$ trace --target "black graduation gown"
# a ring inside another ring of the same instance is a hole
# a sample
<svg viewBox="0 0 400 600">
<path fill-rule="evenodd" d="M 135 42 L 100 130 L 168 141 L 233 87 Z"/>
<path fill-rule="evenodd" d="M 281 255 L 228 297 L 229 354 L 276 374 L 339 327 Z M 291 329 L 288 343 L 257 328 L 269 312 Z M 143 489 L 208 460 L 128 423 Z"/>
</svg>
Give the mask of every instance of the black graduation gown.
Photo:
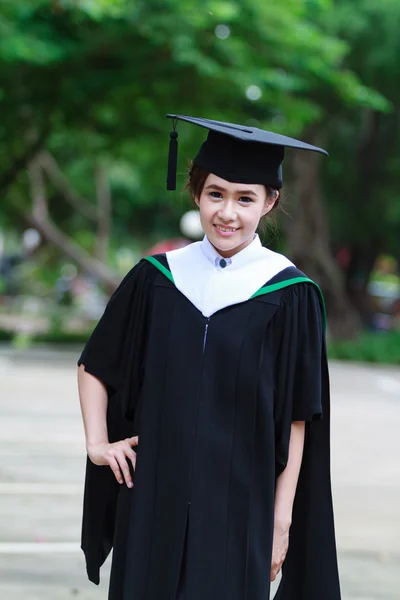
<svg viewBox="0 0 400 600">
<path fill-rule="evenodd" d="M 108 427 L 111 441 L 139 434 L 139 444 L 133 490 L 117 484 L 110 469 L 87 463 L 82 540 L 89 578 L 98 584 L 100 566 L 114 545 L 109 600 L 175 600 L 185 550 L 185 600 L 264 600 L 268 598 L 276 479 L 287 463 L 291 421 L 307 421 L 304 455 L 296 494 L 287 556 L 277 597 L 281 600 L 340 600 L 330 481 L 329 420 L 329 385 L 324 333 L 324 312 L 318 288 L 294 267 L 282 271 L 249 301 L 222 309 L 207 319 L 175 286 L 164 255 L 159 255 L 153 263 L 143 260 L 129 273 L 112 297 L 78 362 L 109 387 Z"/>
</svg>

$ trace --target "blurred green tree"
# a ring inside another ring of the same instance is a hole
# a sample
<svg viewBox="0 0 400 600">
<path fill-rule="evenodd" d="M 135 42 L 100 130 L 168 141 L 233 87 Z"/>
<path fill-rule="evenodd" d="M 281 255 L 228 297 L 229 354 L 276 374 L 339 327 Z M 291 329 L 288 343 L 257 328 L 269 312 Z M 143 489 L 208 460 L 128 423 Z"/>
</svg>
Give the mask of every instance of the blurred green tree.
<svg viewBox="0 0 400 600">
<path fill-rule="evenodd" d="M 85 269 L 93 272 L 111 289 L 116 280 L 108 247 L 130 237 L 148 241 L 151 235 L 176 232 L 178 216 L 185 210 L 185 199 L 164 192 L 168 131 L 164 116 L 166 112 L 194 114 L 259 125 L 285 134 L 303 136 L 311 142 L 330 144 L 336 135 L 334 120 L 339 119 L 342 129 L 354 130 L 354 116 L 362 113 L 379 115 L 391 108 L 374 79 L 365 77 L 348 45 L 354 28 L 344 29 L 347 17 L 336 17 L 336 8 L 350 9 L 350 3 L 327 0 L 282 0 L 278 3 L 261 3 L 257 0 L 204 1 L 200 5 L 190 0 L 137 0 L 134 4 L 125 0 L 45 0 L 0 3 L 0 104 L 3 118 L 0 127 L 1 156 L 0 190 L 4 208 L 0 223 L 19 228 L 24 221 L 35 225 L 45 238 Z M 302 267 L 323 283 L 337 336 L 357 329 L 357 319 L 345 294 L 338 269 L 330 249 L 329 229 L 321 189 L 321 161 L 303 161 L 301 155 L 289 163 L 294 193 L 298 200 L 293 227 L 286 226 L 289 251 Z M 192 155 L 205 133 L 182 126 L 179 173 L 186 172 L 185 157 Z M 328 176 L 346 154 L 339 154 L 332 167 L 323 167 Z M 331 212 L 335 224 L 343 203 Z"/>
<path fill-rule="evenodd" d="M 398 58 L 400 54 L 400 3 L 395 0 L 383 0 L 377 3 L 370 0 L 337 0 L 329 22 L 329 31 L 347 40 L 350 49 L 344 64 L 358 74 L 365 84 L 379 90 L 391 103 L 391 111 L 381 111 L 372 106 L 361 106 L 356 108 L 349 106 L 333 107 L 331 120 L 327 123 L 327 134 L 330 140 L 331 159 L 327 165 L 324 187 L 329 213 L 331 230 L 336 249 L 346 248 L 348 252 L 348 263 L 346 269 L 346 290 L 352 302 L 362 314 L 368 314 L 367 284 L 376 258 L 383 253 L 388 253 L 400 259 L 400 126 L 400 77 L 398 67 Z"/>
</svg>

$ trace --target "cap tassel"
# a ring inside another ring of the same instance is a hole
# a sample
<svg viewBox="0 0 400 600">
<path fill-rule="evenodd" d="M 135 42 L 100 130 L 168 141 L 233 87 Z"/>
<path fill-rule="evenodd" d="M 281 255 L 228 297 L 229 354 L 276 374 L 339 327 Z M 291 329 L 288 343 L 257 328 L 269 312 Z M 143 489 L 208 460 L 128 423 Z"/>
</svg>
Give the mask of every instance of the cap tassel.
<svg viewBox="0 0 400 600">
<path fill-rule="evenodd" d="M 174 130 L 170 134 L 169 152 L 168 159 L 167 185 L 167 190 L 171 191 L 176 190 L 176 179 L 177 163 L 178 143 L 177 139 L 179 134 Z"/>
</svg>

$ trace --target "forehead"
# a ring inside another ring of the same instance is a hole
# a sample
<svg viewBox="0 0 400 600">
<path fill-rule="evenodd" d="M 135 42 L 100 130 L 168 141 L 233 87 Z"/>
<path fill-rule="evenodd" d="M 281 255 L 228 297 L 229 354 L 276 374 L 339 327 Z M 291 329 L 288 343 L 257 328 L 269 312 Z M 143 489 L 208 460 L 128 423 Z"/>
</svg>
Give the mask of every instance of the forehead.
<svg viewBox="0 0 400 600">
<path fill-rule="evenodd" d="M 260 184 L 248 184 L 231 182 L 220 177 L 212 173 L 210 173 L 206 179 L 204 187 L 213 186 L 220 188 L 232 193 L 239 192 L 244 193 L 248 193 L 252 192 L 257 195 L 265 195 L 265 189 L 264 185 Z"/>
</svg>

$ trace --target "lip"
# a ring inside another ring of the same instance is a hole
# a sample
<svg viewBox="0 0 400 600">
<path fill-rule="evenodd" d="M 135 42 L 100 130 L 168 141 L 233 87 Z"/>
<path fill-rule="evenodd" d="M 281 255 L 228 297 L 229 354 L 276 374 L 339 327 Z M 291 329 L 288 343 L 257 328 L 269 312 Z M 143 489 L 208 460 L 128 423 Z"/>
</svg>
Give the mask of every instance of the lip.
<svg viewBox="0 0 400 600">
<path fill-rule="evenodd" d="M 220 227 L 224 227 L 223 225 L 215 224 L 213 226 L 218 234 L 219 235 L 222 237 L 229 237 L 233 236 L 237 232 L 239 228 L 235 228 L 235 230 L 233 231 L 223 231 L 218 228 Z"/>
</svg>

